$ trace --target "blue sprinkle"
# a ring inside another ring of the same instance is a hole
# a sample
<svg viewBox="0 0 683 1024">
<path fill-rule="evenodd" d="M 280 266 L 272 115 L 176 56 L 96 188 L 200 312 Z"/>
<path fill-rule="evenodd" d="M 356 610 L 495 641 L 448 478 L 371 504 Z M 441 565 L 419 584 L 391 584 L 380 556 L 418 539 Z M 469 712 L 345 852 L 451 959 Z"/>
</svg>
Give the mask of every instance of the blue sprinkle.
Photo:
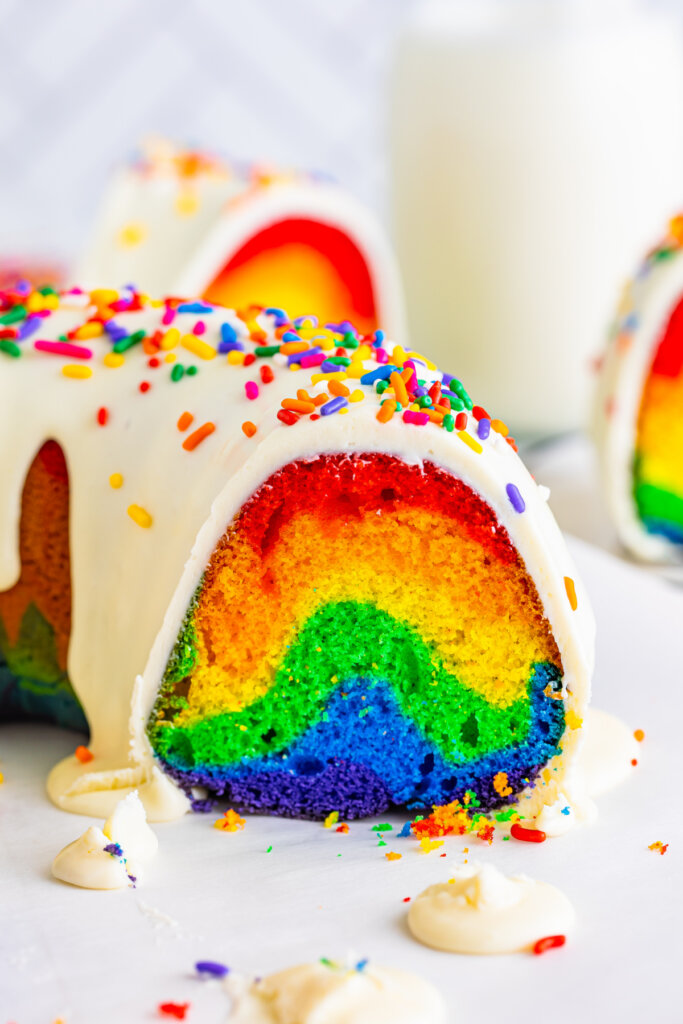
<svg viewBox="0 0 683 1024">
<path fill-rule="evenodd" d="M 477 430 L 478 436 L 481 440 L 485 440 L 489 437 L 490 433 L 491 425 L 490 420 L 486 418 L 481 418 L 478 423 L 478 428 Z"/>
<path fill-rule="evenodd" d="M 189 302 L 180 304 L 177 308 L 177 313 L 207 313 L 212 312 L 214 307 L 201 302 Z"/>
<path fill-rule="evenodd" d="M 397 367 L 391 364 L 386 364 L 380 366 L 373 370 L 363 375 L 360 379 L 361 384 L 372 384 L 379 380 L 388 380 L 392 372 L 397 371 Z"/>
<path fill-rule="evenodd" d="M 332 414 L 349 405 L 347 398 L 341 396 L 337 396 L 320 407 L 320 414 L 324 416 Z"/>
<path fill-rule="evenodd" d="M 510 483 L 506 485 L 506 492 L 512 506 L 516 512 L 521 513 L 525 511 L 525 503 L 516 485 Z"/>
<path fill-rule="evenodd" d="M 638 318 L 636 314 L 632 313 L 625 318 L 623 322 L 623 329 L 630 331 L 634 330 L 638 325 Z"/>
<path fill-rule="evenodd" d="M 286 343 L 286 342 L 293 341 L 299 342 L 302 340 L 296 332 L 292 331 L 285 331 L 282 336 L 282 341 Z"/>
<path fill-rule="evenodd" d="M 378 328 L 375 332 L 373 347 L 381 347 L 385 337 L 384 331 Z"/>
<path fill-rule="evenodd" d="M 570 813 L 570 809 L 567 805 L 565 807 L 561 809 L 561 813 L 564 815 L 569 815 Z"/>
<path fill-rule="evenodd" d="M 112 856 L 121 857 L 123 856 L 123 851 L 121 846 L 117 843 L 112 842 L 104 847 L 104 851 L 112 855 Z"/>
<path fill-rule="evenodd" d="M 410 837 L 411 833 L 411 822 L 409 821 L 405 823 L 405 824 L 398 834 L 397 833 L 398 838 L 406 838 Z"/>
<path fill-rule="evenodd" d="M 221 325 L 220 330 L 221 340 L 225 342 L 232 343 L 238 340 L 238 336 L 236 330 L 229 322 L 225 322 Z"/>
<path fill-rule="evenodd" d="M 271 315 L 288 322 L 287 313 L 282 309 L 278 307 L 267 307 L 264 311 L 267 315 Z"/>
<path fill-rule="evenodd" d="M 357 962 L 355 966 L 355 971 L 361 972 L 365 969 L 369 962 L 368 958 L 364 958 Z"/>
<path fill-rule="evenodd" d="M 219 978 L 224 977 L 230 972 L 230 968 L 218 962 L 206 961 L 200 961 L 195 963 L 195 970 L 201 974 L 206 974 Z"/>
</svg>

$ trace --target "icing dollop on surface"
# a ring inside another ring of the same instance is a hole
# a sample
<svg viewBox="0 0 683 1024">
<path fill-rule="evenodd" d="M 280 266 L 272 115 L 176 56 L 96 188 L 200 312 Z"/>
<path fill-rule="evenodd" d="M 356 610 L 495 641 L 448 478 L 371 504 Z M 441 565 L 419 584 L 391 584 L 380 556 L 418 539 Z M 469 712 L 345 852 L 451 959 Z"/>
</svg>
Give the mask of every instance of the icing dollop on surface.
<svg viewBox="0 0 683 1024">
<path fill-rule="evenodd" d="M 145 809 L 136 792 L 131 792 L 120 801 L 102 829 L 92 825 L 76 840 L 68 845 L 58 853 L 53 862 L 52 873 L 57 879 L 79 887 L 93 889 L 116 889 L 134 885 L 138 881 L 145 866 L 153 859 L 158 849 L 157 837 L 147 823 Z"/>
<path fill-rule="evenodd" d="M 253 982 L 231 976 L 226 983 L 226 989 L 234 1002 L 229 1024 L 446 1024 L 445 1003 L 432 985 L 414 974 L 395 969 L 369 965 L 348 968 L 325 961 L 291 967 Z"/>
<path fill-rule="evenodd" d="M 492 865 L 472 864 L 460 867 L 448 882 L 430 886 L 412 902 L 408 915 L 408 923 L 413 936 L 430 947 L 456 953 L 495 954 L 518 952 L 530 949 L 539 939 L 549 935 L 565 934 L 573 927 L 575 916 L 572 905 L 564 894 L 549 884 L 536 881 L 524 875 L 507 877 Z"/>
<path fill-rule="evenodd" d="M 629 777 L 633 771 L 632 761 L 638 759 L 638 744 L 631 729 L 617 717 L 595 708 L 590 708 L 586 714 L 583 726 L 583 744 L 578 753 L 577 778 L 588 796 L 595 797 L 619 785 Z"/>
</svg>

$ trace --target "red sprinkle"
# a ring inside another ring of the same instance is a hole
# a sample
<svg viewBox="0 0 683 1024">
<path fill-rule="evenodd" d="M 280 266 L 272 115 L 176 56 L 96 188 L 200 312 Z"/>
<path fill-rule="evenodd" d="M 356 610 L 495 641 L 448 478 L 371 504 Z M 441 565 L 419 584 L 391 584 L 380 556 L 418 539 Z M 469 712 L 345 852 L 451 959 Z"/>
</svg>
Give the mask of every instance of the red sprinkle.
<svg viewBox="0 0 683 1024">
<path fill-rule="evenodd" d="M 489 419 L 491 418 L 484 408 L 479 406 L 475 405 L 472 410 L 472 414 L 478 421 L 482 419 Z"/>
<path fill-rule="evenodd" d="M 403 897 L 403 902 L 406 903 L 411 901 L 411 897 L 405 897 L 404 899 Z"/>
<path fill-rule="evenodd" d="M 260 375 L 262 383 L 266 384 L 272 382 L 274 378 L 274 373 L 270 366 L 266 365 L 262 365 L 260 368 Z"/>
<path fill-rule="evenodd" d="M 170 1002 L 165 1003 L 159 1004 L 158 1010 L 163 1015 L 173 1017 L 180 1020 L 185 1019 L 190 1006 L 189 1002 L 181 1004 Z"/>
<path fill-rule="evenodd" d="M 252 353 L 248 353 L 245 357 L 243 365 L 248 366 L 252 365 L 256 360 L 256 356 Z"/>
<path fill-rule="evenodd" d="M 109 415 L 108 409 L 105 407 L 99 407 L 97 414 L 97 421 L 99 425 L 103 426 L 107 424 Z"/>
<path fill-rule="evenodd" d="M 461 412 L 456 415 L 455 420 L 455 429 L 459 431 L 464 430 L 467 425 L 467 415 L 465 412 Z"/>
<path fill-rule="evenodd" d="M 156 357 L 151 357 L 148 361 L 148 366 L 151 368 L 158 368 L 160 365 L 160 360 Z"/>
<path fill-rule="evenodd" d="M 150 390 L 151 386 L 150 382 L 144 381 L 140 383 L 139 388 L 140 392 L 145 393 Z"/>
<path fill-rule="evenodd" d="M 566 942 L 566 937 L 563 935 L 552 935 L 540 939 L 533 945 L 533 954 L 540 955 L 553 948 L 558 948 L 564 946 Z"/>
<path fill-rule="evenodd" d="M 635 758 L 631 760 L 632 767 L 633 766 L 637 766 L 638 762 Z"/>
<path fill-rule="evenodd" d="M 93 760 L 94 756 L 90 750 L 85 745 L 78 745 L 74 752 L 74 755 L 80 763 L 85 764 Z"/>
<path fill-rule="evenodd" d="M 546 840 L 546 834 L 543 830 L 526 828 L 515 822 L 511 828 L 511 836 L 520 841 L 535 843 L 540 843 Z"/>
<path fill-rule="evenodd" d="M 277 418 L 286 425 L 294 425 L 299 420 L 299 416 L 291 410 L 284 409 L 280 409 L 277 414 Z"/>
</svg>

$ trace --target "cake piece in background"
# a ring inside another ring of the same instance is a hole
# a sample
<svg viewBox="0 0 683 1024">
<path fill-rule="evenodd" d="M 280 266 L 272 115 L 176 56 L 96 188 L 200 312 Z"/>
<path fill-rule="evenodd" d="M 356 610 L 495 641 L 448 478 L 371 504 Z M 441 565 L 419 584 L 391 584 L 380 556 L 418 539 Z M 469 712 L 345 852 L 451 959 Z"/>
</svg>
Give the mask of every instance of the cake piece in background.
<svg viewBox="0 0 683 1024">
<path fill-rule="evenodd" d="M 163 140 L 150 141 L 137 159 L 116 171 L 76 278 L 90 287 L 133 282 L 138 289 L 153 295 L 198 295 L 212 302 L 239 309 L 253 303 L 286 308 L 293 317 L 314 310 L 323 320 L 352 321 L 361 332 L 381 326 L 397 341 L 405 341 L 403 299 L 398 267 L 382 227 L 370 211 L 324 175 L 232 162 L 200 150 L 182 150 Z"/>
<path fill-rule="evenodd" d="M 2 612 L 6 637 L 37 649 L 50 632 L 65 661 L 72 700 L 89 722 L 90 740 L 51 772 L 47 790 L 59 807 L 104 818 L 124 792 L 137 788 L 151 821 L 163 820 L 222 795 L 241 810 L 299 817 L 361 817 L 399 806 L 414 810 L 459 800 L 482 813 L 515 807 L 531 818 L 569 786 L 589 695 L 595 629 L 589 604 L 545 497 L 520 460 L 506 426 L 473 401 L 463 384 L 423 355 L 390 342 L 380 329 L 364 332 L 310 315 L 291 320 L 281 308 L 234 311 L 196 300 L 151 300 L 131 289 L 30 296 L 41 313 L 38 335 L 18 337 L 29 316 L 24 299 L 6 293 L 1 302 L 18 335 L 3 358 L 0 392 L 4 485 L 0 503 L 0 588 L 21 597 Z M 31 524 L 57 478 L 60 495 L 43 552 Z M 56 604 L 49 585 L 53 555 L 55 580 L 69 577 L 72 598 Z M 26 679 L 10 673 L 10 686 L 21 692 Z"/>
<path fill-rule="evenodd" d="M 624 290 L 610 333 L 608 346 L 602 363 L 595 414 L 595 431 L 607 501 L 621 541 L 637 558 L 659 562 L 678 561 L 683 554 L 683 214 L 672 219 L 665 239 L 649 252 Z"/>
</svg>

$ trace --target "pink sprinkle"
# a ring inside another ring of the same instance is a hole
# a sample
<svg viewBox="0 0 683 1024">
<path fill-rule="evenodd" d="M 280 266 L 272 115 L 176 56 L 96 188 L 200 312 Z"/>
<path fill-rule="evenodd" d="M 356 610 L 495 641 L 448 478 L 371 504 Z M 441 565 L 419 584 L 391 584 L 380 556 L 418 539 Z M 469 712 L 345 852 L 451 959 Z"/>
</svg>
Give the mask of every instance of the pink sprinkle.
<svg viewBox="0 0 683 1024">
<path fill-rule="evenodd" d="M 256 399 L 259 395 L 259 389 L 257 384 L 253 381 L 248 381 L 245 385 L 245 391 L 247 399 L 252 400 Z"/>
<path fill-rule="evenodd" d="M 389 358 L 388 354 L 386 350 L 382 348 L 378 348 L 374 350 L 374 357 L 376 362 L 381 364 L 385 364 L 388 362 Z"/>
<path fill-rule="evenodd" d="M 408 366 L 412 371 L 410 378 L 406 383 L 406 388 L 409 393 L 414 393 L 418 385 L 417 383 L 416 368 L 415 363 L 411 360 L 406 360 L 404 363 L 404 368 Z"/>
<path fill-rule="evenodd" d="M 167 306 L 163 315 L 162 320 L 162 325 L 167 326 L 171 324 L 174 320 L 176 316 L 176 310 L 168 306 Z"/>
<path fill-rule="evenodd" d="M 34 345 L 35 349 L 48 353 L 80 359 L 91 359 L 93 355 L 92 350 L 87 348 L 65 342 L 56 342 L 45 340 L 35 340 Z"/>
<path fill-rule="evenodd" d="M 203 321 L 199 320 L 195 324 L 191 332 L 197 336 L 204 334 L 206 330 L 206 326 Z"/>
<path fill-rule="evenodd" d="M 303 369 L 321 365 L 327 358 L 324 353 L 320 353 L 301 357 L 300 365 Z"/>
<path fill-rule="evenodd" d="M 403 413 L 403 420 L 407 423 L 418 425 L 424 425 L 429 422 L 429 415 L 426 413 L 409 410 L 405 410 Z"/>
</svg>

